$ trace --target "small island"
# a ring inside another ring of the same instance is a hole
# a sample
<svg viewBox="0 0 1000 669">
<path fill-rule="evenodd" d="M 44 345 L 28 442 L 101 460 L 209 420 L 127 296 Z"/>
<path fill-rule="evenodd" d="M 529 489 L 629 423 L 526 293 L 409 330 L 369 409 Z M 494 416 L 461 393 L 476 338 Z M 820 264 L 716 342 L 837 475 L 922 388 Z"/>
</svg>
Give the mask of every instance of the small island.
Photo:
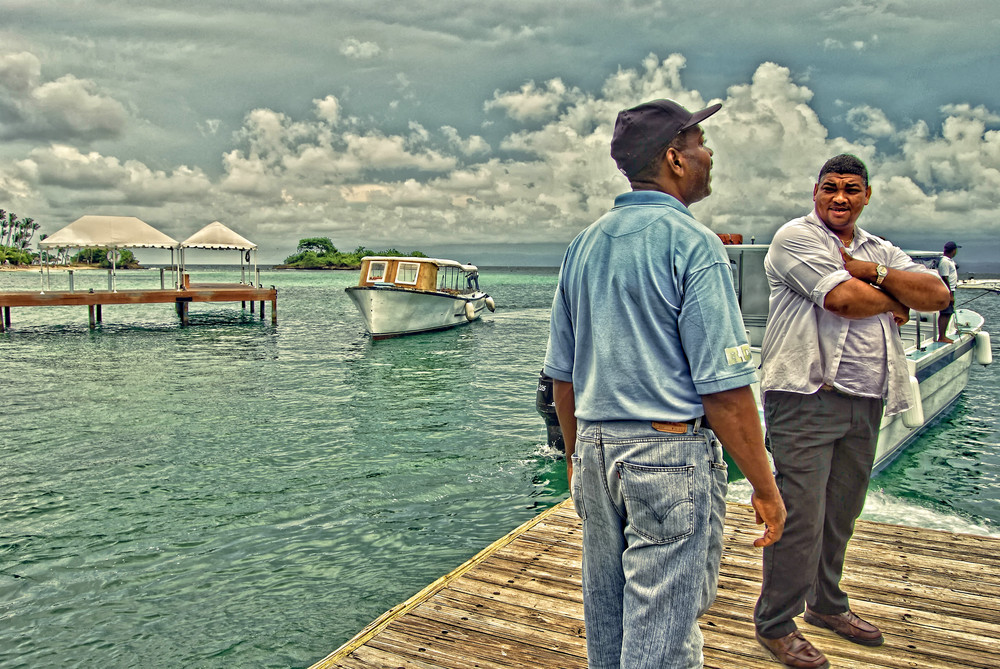
<svg viewBox="0 0 1000 669">
<path fill-rule="evenodd" d="M 358 270 L 362 264 L 362 258 L 366 256 L 396 256 L 427 257 L 424 253 L 417 251 L 403 253 L 395 249 L 376 251 L 360 246 L 352 252 L 342 252 L 338 251 L 331 240 L 325 237 L 299 239 L 296 253 L 286 258 L 283 264 L 276 265 L 274 269 L 316 269 L 339 270 Z"/>
</svg>

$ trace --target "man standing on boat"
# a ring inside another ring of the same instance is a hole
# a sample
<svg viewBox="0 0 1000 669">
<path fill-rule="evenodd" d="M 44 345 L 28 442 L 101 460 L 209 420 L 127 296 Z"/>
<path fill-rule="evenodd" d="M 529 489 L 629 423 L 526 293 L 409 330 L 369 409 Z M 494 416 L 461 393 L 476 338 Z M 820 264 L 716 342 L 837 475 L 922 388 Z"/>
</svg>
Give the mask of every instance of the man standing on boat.
<svg viewBox="0 0 1000 669">
<path fill-rule="evenodd" d="M 843 154 L 823 165 L 814 189 L 814 212 L 782 225 L 773 238 L 764 264 L 770 286 L 769 317 L 762 347 L 762 382 L 767 438 L 788 516 L 782 541 L 764 549 L 762 591 L 754 612 L 757 640 L 788 667 L 828 668 L 827 658 L 799 633 L 793 618 L 805 609 L 805 622 L 831 630 L 853 642 L 873 647 L 884 643 L 880 629 L 854 614 L 840 585 L 846 547 L 862 509 L 874 461 L 881 417 L 905 411 L 911 402 L 906 362 L 898 327 L 908 322 L 910 309 L 935 312 L 948 304 L 948 291 L 936 273 L 913 261 L 901 250 L 855 225 L 871 194 L 866 166 L 854 156 Z"/>
<path fill-rule="evenodd" d="M 554 379 L 555 404 L 564 439 L 573 499 L 583 523 L 583 594 L 590 669 L 689 669 L 703 667 L 703 642 L 697 619 L 714 601 L 721 553 L 727 475 L 719 439 L 755 488 L 752 503 L 767 530 L 754 544 L 762 547 L 780 539 L 785 511 L 766 458 L 758 414 L 750 387 L 757 377 L 734 291 L 728 258 L 718 237 L 694 219 L 687 206 L 709 196 L 712 156 L 699 123 L 722 107 L 717 104 L 693 114 L 671 100 L 656 100 L 619 113 L 610 150 L 633 190 L 616 198 L 614 208 L 573 240 L 564 257 L 553 305 L 544 373 Z"/>
<path fill-rule="evenodd" d="M 958 282 L 957 267 L 953 260 L 960 246 L 953 241 L 947 241 L 944 246 L 942 257 L 938 265 L 938 273 L 947 284 L 951 294 L 951 300 L 948 306 L 940 311 L 938 322 L 938 342 L 949 344 L 954 343 L 947 335 L 947 328 L 954 311 L 954 297 Z"/>
</svg>

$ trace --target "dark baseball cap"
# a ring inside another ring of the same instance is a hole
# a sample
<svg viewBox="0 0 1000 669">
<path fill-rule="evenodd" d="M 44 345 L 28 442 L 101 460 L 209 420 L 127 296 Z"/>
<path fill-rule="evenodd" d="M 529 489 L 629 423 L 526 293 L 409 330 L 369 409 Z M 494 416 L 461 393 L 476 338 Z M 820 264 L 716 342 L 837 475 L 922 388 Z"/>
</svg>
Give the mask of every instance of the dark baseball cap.
<svg viewBox="0 0 1000 669">
<path fill-rule="evenodd" d="M 944 252 L 948 252 L 957 249 L 962 247 L 956 244 L 956 242 L 952 241 L 947 241 L 944 246 Z"/>
<path fill-rule="evenodd" d="M 618 114 L 611 143 L 611 154 L 619 169 L 628 177 L 633 176 L 645 166 L 682 131 L 698 124 L 721 108 L 721 104 L 715 104 L 703 110 L 692 113 L 674 101 L 666 99 L 660 99 L 641 104 Z"/>
</svg>

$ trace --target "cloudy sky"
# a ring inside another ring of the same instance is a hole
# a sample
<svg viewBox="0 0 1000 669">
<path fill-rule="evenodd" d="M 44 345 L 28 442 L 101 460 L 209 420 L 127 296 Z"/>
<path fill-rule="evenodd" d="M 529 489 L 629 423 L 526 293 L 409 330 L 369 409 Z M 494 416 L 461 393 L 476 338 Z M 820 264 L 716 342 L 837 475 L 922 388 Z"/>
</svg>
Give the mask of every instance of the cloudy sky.
<svg viewBox="0 0 1000 669">
<path fill-rule="evenodd" d="M 325 0 L 0 0 L 0 207 L 35 219 L 49 235 L 84 214 L 135 215 L 179 240 L 217 219 L 260 245 L 262 262 L 281 261 L 303 237 L 327 236 L 341 249 L 394 247 L 486 263 L 520 257 L 528 264 L 557 264 L 564 245 L 628 187 L 609 157 L 608 142 L 619 109 L 665 96 L 694 108 L 721 101 L 724 109 L 703 124 L 715 156 L 713 195 L 692 209 L 711 229 L 768 240 L 780 223 L 809 211 L 815 174 L 827 156 L 853 151 L 869 163 L 875 193 L 861 223 L 905 247 L 939 249 L 946 239 L 958 239 L 968 260 L 984 252 L 998 264 L 1000 228 L 1000 4 L 993 0 L 847 0 L 839 3 L 808 0 L 618 0 L 521 0 L 517 2 Z"/>
</svg>

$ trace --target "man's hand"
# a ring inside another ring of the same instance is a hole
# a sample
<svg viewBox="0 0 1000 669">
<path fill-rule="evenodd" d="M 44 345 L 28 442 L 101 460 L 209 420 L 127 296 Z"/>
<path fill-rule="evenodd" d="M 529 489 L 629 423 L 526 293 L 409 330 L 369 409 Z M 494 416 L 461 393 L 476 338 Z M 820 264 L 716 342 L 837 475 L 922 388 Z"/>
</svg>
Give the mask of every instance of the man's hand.
<svg viewBox="0 0 1000 669">
<path fill-rule="evenodd" d="M 892 314 L 895 322 L 898 327 L 901 327 L 908 322 L 910 315 L 910 309 L 897 301 L 894 300 L 896 303 L 890 311 Z"/>
<path fill-rule="evenodd" d="M 847 253 L 847 252 L 842 246 L 840 250 L 844 263 L 844 267 L 853 277 L 869 283 L 873 283 L 877 277 L 876 269 L 877 263 L 869 261 L 865 261 L 857 259 Z"/>
<path fill-rule="evenodd" d="M 780 495 L 773 499 L 762 499 L 755 491 L 751 496 L 751 504 L 754 508 L 756 523 L 765 525 L 764 535 L 754 541 L 753 546 L 760 548 L 774 544 L 781 538 L 786 520 L 786 511 Z"/>
</svg>

